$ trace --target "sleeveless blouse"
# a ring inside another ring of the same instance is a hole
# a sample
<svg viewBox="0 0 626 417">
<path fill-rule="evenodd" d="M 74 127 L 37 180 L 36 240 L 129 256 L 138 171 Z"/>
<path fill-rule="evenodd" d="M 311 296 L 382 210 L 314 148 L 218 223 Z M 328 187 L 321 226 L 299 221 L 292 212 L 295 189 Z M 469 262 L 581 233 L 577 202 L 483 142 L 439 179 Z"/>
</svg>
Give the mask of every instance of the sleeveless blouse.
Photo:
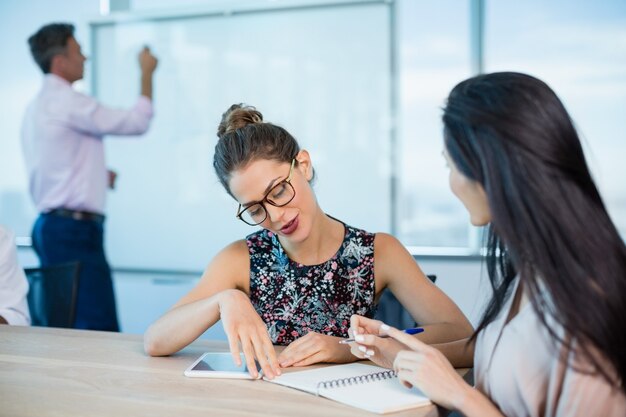
<svg viewBox="0 0 626 417">
<path fill-rule="evenodd" d="M 335 255 L 324 263 L 310 266 L 295 262 L 288 257 L 275 234 L 265 229 L 253 233 L 246 238 L 250 259 L 250 298 L 253 306 L 266 325 L 272 342 L 278 345 L 286 345 L 312 331 L 338 337 L 348 337 L 351 314 L 357 314 L 372 318 L 377 310 L 374 301 L 375 293 L 374 270 L 374 234 L 357 229 L 344 224 L 345 232 L 343 243 Z"/>
</svg>

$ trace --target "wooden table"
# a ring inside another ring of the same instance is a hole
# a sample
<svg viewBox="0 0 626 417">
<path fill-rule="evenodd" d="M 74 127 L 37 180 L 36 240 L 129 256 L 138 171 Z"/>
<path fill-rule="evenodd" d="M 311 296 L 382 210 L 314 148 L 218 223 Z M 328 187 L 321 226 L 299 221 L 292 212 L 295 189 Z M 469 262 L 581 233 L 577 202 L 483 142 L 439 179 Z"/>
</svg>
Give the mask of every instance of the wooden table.
<svg viewBox="0 0 626 417">
<path fill-rule="evenodd" d="M 376 415 L 296 390 L 263 381 L 192 378 L 183 377 L 183 372 L 203 351 L 228 351 L 226 342 L 198 341 L 172 357 L 154 358 L 144 354 L 141 335 L 61 329 L 11 326 L 0 325 L 0 416 L 20 417 L 25 416 L 41 417 L 100 416 L 287 416 L 353 416 Z M 442 411 L 433 405 L 391 415 L 398 416 L 428 417 L 440 416 Z"/>
</svg>

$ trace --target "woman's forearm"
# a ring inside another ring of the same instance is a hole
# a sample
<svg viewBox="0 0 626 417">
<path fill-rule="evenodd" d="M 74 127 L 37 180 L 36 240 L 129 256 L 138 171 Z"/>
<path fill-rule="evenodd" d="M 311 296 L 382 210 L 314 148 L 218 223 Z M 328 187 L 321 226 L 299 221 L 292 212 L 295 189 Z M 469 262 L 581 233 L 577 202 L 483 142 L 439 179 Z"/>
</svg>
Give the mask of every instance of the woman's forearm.
<svg viewBox="0 0 626 417">
<path fill-rule="evenodd" d="M 469 336 L 467 338 L 445 343 L 432 344 L 432 346 L 444 354 L 453 367 L 458 368 L 469 368 L 473 367 L 474 342 L 468 345 Z"/>
<path fill-rule="evenodd" d="M 219 320 L 219 300 L 220 292 L 211 297 L 192 302 L 175 308 L 169 311 L 151 325 L 144 334 L 144 349 L 147 354 L 151 356 L 164 356 L 172 354 L 183 348 L 196 339 L 205 331 Z"/>
<path fill-rule="evenodd" d="M 418 339 L 423 342 L 429 344 L 446 343 L 468 338 L 472 335 L 473 331 L 471 324 L 462 322 L 450 322 L 443 322 L 430 324 L 421 326 L 424 330 L 424 332 L 418 335 Z"/>
<path fill-rule="evenodd" d="M 454 367 L 471 367 L 473 363 L 473 346 L 467 347 L 466 342 L 473 333 L 473 329 L 469 322 L 455 323 L 445 322 L 422 326 L 425 331 L 416 336 L 419 340 L 435 347 L 442 352 Z"/>
<path fill-rule="evenodd" d="M 478 390 L 474 388 L 469 388 L 466 394 L 457 408 L 460 411 L 467 417 L 505 417 L 499 409 L 492 403 L 490 399 Z"/>
</svg>

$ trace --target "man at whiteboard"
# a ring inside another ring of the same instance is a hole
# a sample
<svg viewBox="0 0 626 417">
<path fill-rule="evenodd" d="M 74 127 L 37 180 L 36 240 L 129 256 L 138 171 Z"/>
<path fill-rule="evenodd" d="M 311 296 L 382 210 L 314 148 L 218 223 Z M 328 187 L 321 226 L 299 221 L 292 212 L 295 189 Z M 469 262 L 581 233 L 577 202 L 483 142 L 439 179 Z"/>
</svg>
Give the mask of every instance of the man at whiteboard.
<svg viewBox="0 0 626 417">
<path fill-rule="evenodd" d="M 35 223 L 32 234 L 34 248 L 43 266 L 78 260 L 81 265 L 75 327 L 85 329 L 119 331 L 111 272 L 104 253 L 103 236 L 104 217 L 107 187 L 112 188 L 116 175 L 106 169 L 103 139 L 104 135 L 140 135 L 147 131 L 153 114 L 152 99 L 152 76 L 158 62 L 146 46 L 139 54 L 141 89 L 139 97 L 134 107 L 124 110 L 105 107 L 92 98 L 72 89 L 72 83 L 83 78 L 85 58 L 74 35 L 74 25 L 55 23 L 42 27 L 28 39 L 33 58 L 44 74 L 42 88 L 27 108 L 22 125 L 22 146 L 29 177 L 30 194 L 40 214 Z"/>
</svg>

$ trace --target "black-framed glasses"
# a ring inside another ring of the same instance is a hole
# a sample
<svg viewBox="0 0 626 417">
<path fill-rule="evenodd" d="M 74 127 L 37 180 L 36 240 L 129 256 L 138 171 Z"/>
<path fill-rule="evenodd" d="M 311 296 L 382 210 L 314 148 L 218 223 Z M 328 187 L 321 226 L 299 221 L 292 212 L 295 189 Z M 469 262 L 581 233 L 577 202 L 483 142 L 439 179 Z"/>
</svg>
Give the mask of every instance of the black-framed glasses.
<svg viewBox="0 0 626 417">
<path fill-rule="evenodd" d="M 276 207 L 283 207 L 293 200 L 295 196 L 295 189 L 291 183 L 291 179 L 296 160 L 293 158 L 288 177 L 284 180 L 274 186 L 269 190 L 261 201 L 251 203 L 242 209 L 241 203 L 235 216 L 245 223 L 252 226 L 258 225 L 265 221 L 267 217 L 267 211 L 265 207 L 265 203 L 269 204 Z"/>
</svg>

